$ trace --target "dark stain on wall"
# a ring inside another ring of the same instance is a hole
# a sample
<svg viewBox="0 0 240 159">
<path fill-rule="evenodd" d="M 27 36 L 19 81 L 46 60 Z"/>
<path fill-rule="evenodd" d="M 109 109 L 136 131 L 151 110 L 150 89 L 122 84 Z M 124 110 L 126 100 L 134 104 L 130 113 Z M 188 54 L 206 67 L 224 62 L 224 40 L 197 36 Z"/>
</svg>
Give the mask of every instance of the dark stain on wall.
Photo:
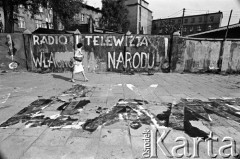
<svg viewBox="0 0 240 159">
<path fill-rule="evenodd" d="M 9 68 L 9 64 L 14 61 L 14 62 L 18 63 L 18 70 L 26 70 L 26 60 L 24 43 L 23 34 L 19 34 L 15 33 L 13 34 L 1 33 L 0 36 L 0 69 L 4 70 L 8 70 Z M 9 45 L 7 35 L 8 37 L 10 36 L 12 42 L 11 46 Z M 13 54 L 13 61 L 11 55 L 11 54 Z M 12 48 L 12 51 L 10 51 L 10 48 Z"/>
</svg>

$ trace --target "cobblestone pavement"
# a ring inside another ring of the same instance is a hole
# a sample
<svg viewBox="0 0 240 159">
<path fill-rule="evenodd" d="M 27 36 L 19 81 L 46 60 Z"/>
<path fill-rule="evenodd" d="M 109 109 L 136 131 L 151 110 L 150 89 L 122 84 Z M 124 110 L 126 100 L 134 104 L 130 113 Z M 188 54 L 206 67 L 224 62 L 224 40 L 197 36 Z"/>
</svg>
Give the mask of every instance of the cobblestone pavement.
<svg viewBox="0 0 240 159">
<path fill-rule="evenodd" d="M 81 129 L 60 129 L 54 130 L 46 126 L 31 128 L 26 128 L 24 124 L 19 123 L 7 128 L 0 128 L 0 158 L 15 159 L 75 159 L 93 158 L 100 159 L 108 159 L 112 158 L 121 159 L 129 158 L 134 159 L 139 158 L 143 158 L 142 154 L 144 147 L 143 132 L 147 129 L 151 129 L 151 126 L 145 125 L 138 129 L 131 129 L 128 121 L 122 120 L 113 124 L 106 126 L 99 126 L 97 130 L 93 132 L 85 131 Z M 171 103 L 175 104 L 179 102 L 181 98 L 192 98 L 206 101 L 210 98 L 218 98 L 227 97 L 236 98 L 240 97 L 240 76 L 236 75 L 231 75 L 227 76 L 208 74 L 171 74 L 157 73 L 151 76 L 144 74 L 127 75 L 116 73 L 88 73 L 89 82 L 83 82 L 82 77 L 78 76 L 81 79 L 76 81 L 77 84 L 95 88 L 90 96 L 83 98 L 91 101 L 85 106 L 78 116 L 81 120 L 92 119 L 99 116 L 99 112 L 95 112 L 98 107 L 109 109 L 113 107 L 120 99 L 136 99 L 148 101 L 149 103 L 142 106 L 145 109 L 156 115 L 167 110 L 167 106 L 160 103 Z M 62 73 L 40 74 L 25 72 L 11 72 L 0 74 L 0 123 L 4 122 L 34 101 L 38 99 L 47 98 L 58 95 L 62 92 L 72 87 L 73 83 L 69 82 L 71 75 L 70 73 Z M 240 134 L 240 127 L 238 122 L 231 121 L 231 123 L 222 117 L 216 117 L 218 122 L 210 129 L 223 135 L 229 131 L 239 138 Z M 191 138 L 182 131 L 178 130 L 172 130 L 170 137 L 165 141 L 171 145 L 170 139 L 182 135 Z M 166 158 L 159 148 L 157 148 L 158 158 Z M 202 158 L 209 158 L 207 154 L 200 154 Z M 201 153 L 207 153 L 205 150 Z M 214 121 L 214 114 L 212 118 Z"/>
</svg>

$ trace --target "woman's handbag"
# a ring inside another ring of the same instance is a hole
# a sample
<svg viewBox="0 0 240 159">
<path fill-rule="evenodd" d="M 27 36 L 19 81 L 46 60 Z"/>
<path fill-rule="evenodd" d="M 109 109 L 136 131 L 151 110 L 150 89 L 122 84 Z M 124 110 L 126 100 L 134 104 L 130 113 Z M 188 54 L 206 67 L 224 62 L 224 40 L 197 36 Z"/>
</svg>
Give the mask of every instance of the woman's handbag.
<svg viewBox="0 0 240 159">
<path fill-rule="evenodd" d="M 81 62 L 82 62 L 83 58 L 83 56 L 79 57 L 74 57 L 74 60 Z"/>
</svg>

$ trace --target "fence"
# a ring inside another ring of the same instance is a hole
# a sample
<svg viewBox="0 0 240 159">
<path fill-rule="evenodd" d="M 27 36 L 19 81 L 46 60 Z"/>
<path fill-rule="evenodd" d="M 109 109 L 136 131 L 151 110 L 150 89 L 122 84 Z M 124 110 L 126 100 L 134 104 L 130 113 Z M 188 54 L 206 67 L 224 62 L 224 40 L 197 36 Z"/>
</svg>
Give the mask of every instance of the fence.
<svg viewBox="0 0 240 159">
<path fill-rule="evenodd" d="M 238 42 L 237 40 L 231 41 L 227 41 L 223 42 L 222 40 L 210 39 L 191 39 L 179 37 L 174 37 L 173 41 L 171 57 L 171 70 L 174 72 L 204 72 L 221 69 L 222 73 L 223 72 L 235 73 L 240 71 L 240 38 Z"/>
<path fill-rule="evenodd" d="M 48 70 L 54 72 L 58 72 L 71 70 L 73 66 L 71 61 L 72 61 L 75 45 L 80 42 L 83 43 L 83 52 L 85 57 L 83 62 L 86 70 L 90 72 L 95 71 L 113 71 L 117 72 L 132 69 L 136 71 L 146 71 L 150 70 L 161 71 L 161 65 L 168 57 L 168 39 L 162 36 L 144 35 L 134 35 L 112 34 L 87 34 L 75 35 L 71 34 L 55 35 L 39 35 L 35 34 L 28 37 L 30 42 L 28 54 L 28 66 L 30 70 L 37 71 L 43 71 Z"/>
<path fill-rule="evenodd" d="M 0 69 L 8 69 L 8 65 L 12 60 L 9 52 L 9 48 L 7 36 L 11 36 L 13 45 L 14 59 L 19 65 L 18 69 L 26 69 L 30 71 L 41 71 L 58 72 L 69 71 L 73 68 L 72 60 L 77 43 L 82 42 L 83 44 L 83 52 L 85 56 L 84 61 L 85 70 L 89 72 L 100 71 L 111 71 L 118 72 L 132 70 L 139 72 L 153 70 L 151 71 L 161 72 L 166 71 L 165 64 L 170 64 L 170 68 L 171 72 L 203 72 L 221 68 L 221 71 L 226 72 L 240 72 L 240 40 L 228 41 L 222 42 L 221 40 L 199 39 L 191 39 L 179 37 L 175 37 L 171 40 L 167 37 L 155 35 L 135 35 L 113 34 L 82 34 L 78 35 L 70 34 L 32 34 L 28 35 L 18 34 L 0 34 Z"/>
</svg>

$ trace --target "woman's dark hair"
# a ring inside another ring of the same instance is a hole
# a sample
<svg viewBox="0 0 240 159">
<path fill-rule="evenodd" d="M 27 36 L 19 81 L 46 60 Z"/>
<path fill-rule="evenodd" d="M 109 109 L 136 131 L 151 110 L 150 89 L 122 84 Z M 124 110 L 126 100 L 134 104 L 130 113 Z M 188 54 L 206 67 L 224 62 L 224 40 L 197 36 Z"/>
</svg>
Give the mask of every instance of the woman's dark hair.
<svg viewBox="0 0 240 159">
<path fill-rule="evenodd" d="M 77 48 L 80 48 L 84 45 L 82 43 L 78 43 L 77 46 Z"/>
</svg>

